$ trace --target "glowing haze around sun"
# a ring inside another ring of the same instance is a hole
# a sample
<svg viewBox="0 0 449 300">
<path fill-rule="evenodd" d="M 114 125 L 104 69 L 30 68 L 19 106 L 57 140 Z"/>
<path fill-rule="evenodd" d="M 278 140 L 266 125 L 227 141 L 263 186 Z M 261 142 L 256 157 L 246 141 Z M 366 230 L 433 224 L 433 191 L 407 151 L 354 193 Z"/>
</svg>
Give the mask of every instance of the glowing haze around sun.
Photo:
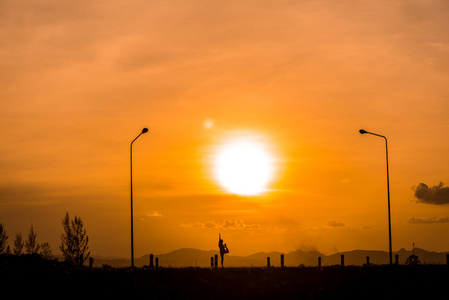
<svg viewBox="0 0 449 300">
<path fill-rule="evenodd" d="M 263 144 L 252 141 L 240 141 L 230 142 L 221 147 L 215 160 L 215 164 L 214 173 L 219 183 L 224 189 L 230 193 L 247 196 L 258 195 L 266 191 L 267 187 L 273 176 L 274 171 L 273 164 L 273 157 L 265 148 Z"/>
</svg>

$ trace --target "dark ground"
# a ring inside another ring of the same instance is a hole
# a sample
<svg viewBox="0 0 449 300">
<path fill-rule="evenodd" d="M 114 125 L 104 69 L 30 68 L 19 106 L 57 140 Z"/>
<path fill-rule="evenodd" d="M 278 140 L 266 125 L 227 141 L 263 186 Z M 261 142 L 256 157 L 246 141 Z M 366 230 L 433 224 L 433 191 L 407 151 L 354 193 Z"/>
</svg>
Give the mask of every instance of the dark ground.
<svg viewBox="0 0 449 300">
<path fill-rule="evenodd" d="M 26 296 L 56 298 L 98 298 L 102 299 L 123 297 L 127 298 L 139 296 L 148 299 L 316 299 L 449 299 L 449 265 L 426 265 L 410 266 L 400 265 L 386 266 L 342 267 L 338 266 L 318 268 L 313 267 L 291 268 L 228 268 L 215 270 L 203 268 L 161 268 L 157 270 L 120 268 L 71 268 L 49 263 L 20 265 L 9 262 L 0 264 L 0 284 L 3 296 L 5 291 L 10 291 L 21 298 Z"/>
</svg>

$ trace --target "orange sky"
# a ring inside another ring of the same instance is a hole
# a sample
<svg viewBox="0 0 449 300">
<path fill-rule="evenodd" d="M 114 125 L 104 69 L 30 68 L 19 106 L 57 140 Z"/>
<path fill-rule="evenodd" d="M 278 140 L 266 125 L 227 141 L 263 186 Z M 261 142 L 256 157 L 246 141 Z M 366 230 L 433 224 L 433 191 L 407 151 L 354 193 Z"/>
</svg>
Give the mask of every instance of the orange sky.
<svg viewBox="0 0 449 300">
<path fill-rule="evenodd" d="M 449 5 L 446 0 L 362 1 L 108 1 L 0 1 L 0 195 L 0 219 L 10 237 L 10 247 L 17 232 L 26 235 L 32 223 L 40 242 L 49 242 L 54 254 L 58 254 L 64 212 L 82 217 L 90 239 L 89 243 L 92 255 L 130 257 L 129 144 L 145 126 L 151 130 L 134 143 L 134 226 L 135 255 L 164 253 L 183 247 L 217 249 L 218 233 L 222 234 L 233 255 L 246 255 L 261 251 L 317 250 L 326 253 L 357 249 L 388 250 L 388 238 L 385 147 L 383 139 L 357 133 L 360 128 L 387 136 L 389 140 L 393 250 L 415 246 L 435 251 L 449 251 L 449 193 L 446 186 L 432 189 L 441 182 L 448 183 L 449 151 L 449 27 Z M 234 138 L 258 139 L 268 145 L 276 160 L 276 173 L 268 192 L 260 196 L 243 197 L 229 194 L 220 187 L 212 173 L 213 158 L 224 144 Z M 431 190 L 424 202 L 415 197 L 413 187 L 426 183 Z M 431 196 L 440 196 L 438 206 Z"/>
</svg>

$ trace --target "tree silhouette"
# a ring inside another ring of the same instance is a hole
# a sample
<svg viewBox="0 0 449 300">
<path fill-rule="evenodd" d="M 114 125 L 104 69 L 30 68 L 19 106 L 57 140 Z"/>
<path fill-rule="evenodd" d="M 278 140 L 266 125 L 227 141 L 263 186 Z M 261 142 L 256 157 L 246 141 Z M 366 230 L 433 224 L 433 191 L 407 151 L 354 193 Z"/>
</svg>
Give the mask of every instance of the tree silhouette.
<svg viewBox="0 0 449 300">
<path fill-rule="evenodd" d="M 85 228 L 84 230 L 82 219 L 76 216 L 73 220 L 70 220 L 69 214 L 67 212 L 62 221 L 64 232 L 61 236 L 61 242 L 60 249 L 64 257 L 66 262 L 70 264 L 82 266 L 84 262 L 88 259 L 90 255 L 90 251 L 88 251 L 88 238 Z"/>
<path fill-rule="evenodd" d="M 4 225 L 3 223 L 0 223 L 0 254 L 3 254 L 8 252 L 7 249 L 7 243 L 8 235 L 7 235 L 5 230 Z"/>
<path fill-rule="evenodd" d="M 38 253 L 40 246 L 37 242 L 37 235 L 35 231 L 34 230 L 33 225 L 31 225 L 29 233 L 28 238 L 25 242 L 26 253 L 29 254 L 31 254 Z"/>
<path fill-rule="evenodd" d="M 14 246 L 13 253 L 16 255 L 21 255 L 23 251 L 24 246 L 24 242 L 22 238 L 22 234 L 21 233 L 17 233 L 14 242 Z"/>
<path fill-rule="evenodd" d="M 41 249 L 40 254 L 43 259 L 49 260 L 53 259 L 53 256 L 51 250 L 50 244 L 47 242 L 41 244 Z"/>
</svg>

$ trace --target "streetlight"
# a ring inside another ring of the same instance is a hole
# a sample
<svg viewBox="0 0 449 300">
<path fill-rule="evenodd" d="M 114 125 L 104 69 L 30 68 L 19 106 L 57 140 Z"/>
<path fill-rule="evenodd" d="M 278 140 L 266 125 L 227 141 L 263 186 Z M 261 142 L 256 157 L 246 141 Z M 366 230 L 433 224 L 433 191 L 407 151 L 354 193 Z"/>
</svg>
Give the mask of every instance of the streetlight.
<svg viewBox="0 0 449 300">
<path fill-rule="evenodd" d="M 130 184 L 131 190 L 130 188 L 131 194 L 130 192 L 131 196 L 131 267 L 134 267 L 134 251 L 133 232 L 133 189 L 132 182 L 133 184 L 132 175 L 132 148 L 133 142 L 138 139 L 140 135 L 145 133 L 149 131 L 148 130 L 147 128 L 143 128 L 141 133 L 131 142 L 130 149 L 130 168 L 131 186 Z"/>
<path fill-rule="evenodd" d="M 388 213 L 389 233 L 389 257 L 390 265 L 392 265 L 392 247 L 391 228 L 391 224 L 390 205 L 390 197 L 389 180 L 389 176 L 388 157 L 388 150 L 387 139 L 385 136 L 369 132 L 362 129 L 358 131 L 361 133 L 359 134 L 369 134 L 381 137 L 385 139 L 386 147 L 386 155 L 387 175 L 387 183 L 388 203 Z"/>
</svg>

